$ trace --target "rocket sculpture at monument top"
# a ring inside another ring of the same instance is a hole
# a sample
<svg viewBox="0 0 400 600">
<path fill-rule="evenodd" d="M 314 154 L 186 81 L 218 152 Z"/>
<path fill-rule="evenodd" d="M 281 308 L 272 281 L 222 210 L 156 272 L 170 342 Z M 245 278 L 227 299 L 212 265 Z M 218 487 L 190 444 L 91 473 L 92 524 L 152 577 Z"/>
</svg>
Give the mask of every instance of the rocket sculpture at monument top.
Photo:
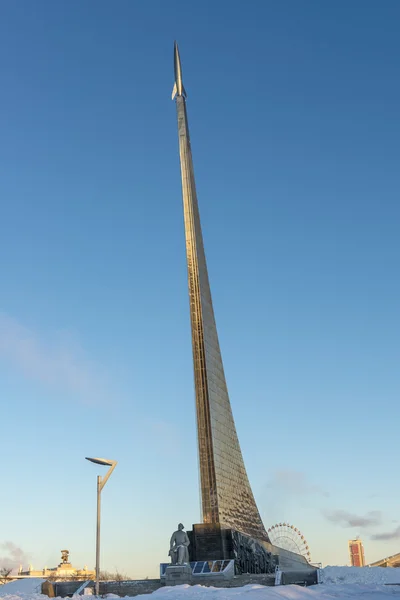
<svg viewBox="0 0 400 600">
<path fill-rule="evenodd" d="M 172 94 L 172 101 L 176 95 L 181 96 L 187 97 L 185 89 L 182 82 L 182 72 L 180 59 L 178 46 L 175 40 L 174 47 L 174 67 L 175 81 Z"/>
<path fill-rule="evenodd" d="M 215 320 L 202 235 L 196 190 L 186 108 L 186 93 L 182 80 L 182 71 L 178 47 L 175 41 L 174 52 L 175 83 L 172 95 L 176 100 L 184 214 L 191 326 L 196 405 L 202 514 L 204 523 L 219 524 L 223 527 L 231 528 L 257 539 L 269 542 L 269 538 L 261 519 L 248 479 L 239 443 L 228 394 Z"/>
</svg>

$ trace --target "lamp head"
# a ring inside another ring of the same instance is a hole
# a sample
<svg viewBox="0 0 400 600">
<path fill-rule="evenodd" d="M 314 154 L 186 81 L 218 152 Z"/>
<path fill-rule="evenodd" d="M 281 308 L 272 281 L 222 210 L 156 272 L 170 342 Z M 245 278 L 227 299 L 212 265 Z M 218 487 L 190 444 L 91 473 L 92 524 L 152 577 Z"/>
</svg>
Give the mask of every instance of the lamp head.
<svg viewBox="0 0 400 600">
<path fill-rule="evenodd" d="M 93 458 L 85 457 L 88 461 L 105 466 L 113 466 L 116 462 L 116 461 L 108 459 L 98 458 Z"/>
</svg>

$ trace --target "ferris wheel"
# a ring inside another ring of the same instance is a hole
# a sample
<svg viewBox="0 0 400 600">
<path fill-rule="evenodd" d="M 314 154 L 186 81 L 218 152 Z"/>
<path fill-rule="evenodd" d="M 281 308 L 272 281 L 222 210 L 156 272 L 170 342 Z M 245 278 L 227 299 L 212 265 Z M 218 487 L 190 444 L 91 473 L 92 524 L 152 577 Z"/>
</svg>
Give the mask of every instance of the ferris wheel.
<svg viewBox="0 0 400 600">
<path fill-rule="evenodd" d="M 309 546 L 304 536 L 298 528 L 288 523 L 278 523 L 268 529 L 268 534 L 272 544 L 279 547 L 304 556 L 308 562 L 311 562 L 311 556 Z"/>
</svg>

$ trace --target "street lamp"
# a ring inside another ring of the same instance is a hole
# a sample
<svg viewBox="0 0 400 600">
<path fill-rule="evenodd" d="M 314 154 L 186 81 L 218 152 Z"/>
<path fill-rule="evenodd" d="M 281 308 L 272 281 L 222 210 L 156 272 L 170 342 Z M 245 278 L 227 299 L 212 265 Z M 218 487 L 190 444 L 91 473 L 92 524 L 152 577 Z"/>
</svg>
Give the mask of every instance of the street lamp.
<svg viewBox="0 0 400 600">
<path fill-rule="evenodd" d="M 96 541 L 96 552 L 95 593 L 98 597 L 99 593 L 100 560 L 100 523 L 101 501 L 101 492 L 114 469 L 117 464 L 117 461 L 99 458 L 90 458 L 86 457 L 87 460 L 97 464 L 110 467 L 105 476 L 103 477 L 97 475 L 97 518 Z"/>
</svg>

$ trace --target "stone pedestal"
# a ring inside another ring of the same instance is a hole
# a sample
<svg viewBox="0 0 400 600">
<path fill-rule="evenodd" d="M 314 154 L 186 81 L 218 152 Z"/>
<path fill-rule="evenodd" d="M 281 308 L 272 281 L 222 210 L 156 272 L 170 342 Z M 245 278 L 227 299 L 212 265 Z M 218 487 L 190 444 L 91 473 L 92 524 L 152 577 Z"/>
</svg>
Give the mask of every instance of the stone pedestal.
<svg viewBox="0 0 400 600">
<path fill-rule="evenodd" d="M 192 584 L 192 570 L 190 565 L 171 565 L 166 568 L 165 575 L 165 586 L 172 586 L 184 584 Z"/>
<path fill-rule="evenodd" d="M 228 559 L 235 558 L 232 546 L 231 533 L 231 529 L 224 529 L 218 524 L 207 524 L 203 523 L 193 525 L 192 531 L 187 532 L 190 540 L 189 553 L 191 561 L 200 561 Z"/>
</svg>

